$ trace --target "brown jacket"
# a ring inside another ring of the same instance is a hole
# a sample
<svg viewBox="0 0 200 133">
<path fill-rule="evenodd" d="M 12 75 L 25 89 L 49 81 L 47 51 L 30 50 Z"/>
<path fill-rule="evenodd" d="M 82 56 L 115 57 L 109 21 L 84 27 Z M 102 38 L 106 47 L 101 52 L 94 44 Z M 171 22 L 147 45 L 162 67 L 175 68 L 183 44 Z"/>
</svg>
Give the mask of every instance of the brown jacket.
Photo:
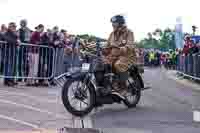
<svg viewBox="0 0 200 133">
<path fill-rule="evenodd" d="M 136 54 L 135 50 L 134 37 L 134 33 L 130 30 L 126 28 L 125 28 L 123 29 L 122 29 L 121 33 L 118 33 L 118 34 L 114 32 L 111 33 L 108 40 L 108 46 L 117 46 L 115 47 L 120 46 L 118 47 L 123 46 L 127 47 L 127 53 L 124 55 L 122 55 L 128 59 L 128 64 L 134 64 L 136 61 Z M 123 44 L 121 43 L 124 42 Z"/>
</svg>

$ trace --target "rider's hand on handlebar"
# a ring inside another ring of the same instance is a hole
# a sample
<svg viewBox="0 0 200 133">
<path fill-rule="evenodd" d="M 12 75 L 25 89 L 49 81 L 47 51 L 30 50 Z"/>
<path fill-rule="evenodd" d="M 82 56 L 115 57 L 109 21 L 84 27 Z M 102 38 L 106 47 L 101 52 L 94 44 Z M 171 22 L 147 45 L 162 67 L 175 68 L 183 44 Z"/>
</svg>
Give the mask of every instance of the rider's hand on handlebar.
<svg viewBox="0 0 200 133">
<path fill-rule="evenodd" d="M 120 47 L 120 53 L 123 55 L 127 53 L 127 48 L 125 47 Z"/>
</svg>

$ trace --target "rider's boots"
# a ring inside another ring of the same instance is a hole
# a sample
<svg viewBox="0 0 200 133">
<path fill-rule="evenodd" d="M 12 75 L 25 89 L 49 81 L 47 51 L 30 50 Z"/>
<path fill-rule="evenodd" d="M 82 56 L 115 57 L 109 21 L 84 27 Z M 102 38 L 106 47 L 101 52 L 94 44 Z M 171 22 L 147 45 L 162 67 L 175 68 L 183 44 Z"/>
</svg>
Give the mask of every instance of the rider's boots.
<svg viewBox="0 0 200 133">
<path fill-rule="evenodd" d="M 110 94 L 112 91 L 112 86 L 111 88 L 113 78 L 112 69 L 111 65 L 109 64 L 105 64 L 105 68 L 104 79 L 104 86 L 106 90 L 105 91 L 106 94 Z"/>
<path fill-rule="evenodd" d="M 123 96 L 125 97 L 127 94 L 128 90 L 128 86 L 126 82 L 127 81 L 121 81 L 120 84 L 120 88 L 119 93 Z"/>
<path fill-rule="evenodd" d="M 117 83 L 116 84 L 115 90 L 114 94 L 116 94 L 120 96 L 120 97 L 124 99 L 126 96 L 128 92 L 128 87 L 127 83 L 128 77 L 128 72 L 120 72 L 119 74 L 118 72 L 119 79 Z"/>
</svg>

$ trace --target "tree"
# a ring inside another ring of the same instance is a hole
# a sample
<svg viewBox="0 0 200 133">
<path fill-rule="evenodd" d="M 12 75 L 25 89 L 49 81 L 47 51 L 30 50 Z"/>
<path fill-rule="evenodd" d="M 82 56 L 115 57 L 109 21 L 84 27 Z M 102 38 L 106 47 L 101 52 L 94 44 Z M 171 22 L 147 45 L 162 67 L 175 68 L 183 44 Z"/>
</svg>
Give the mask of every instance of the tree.
<svg viewBox="0 0 200 133">
<path fill-rule="evenodd" d="M 152 39 L 152 33 L 149 32 L 147 35 L 148 35 L 148 39 Z"/>
<path fill-rule="evenodd" d="M 192 27 L 193 35 L 195 35 L 196 31 L 196 30 L 198 27 L 197 28 L 194 24 Z"/>
<path fill-rule="evenodd" d="M 139 43 L 141 44 L 139 45 L 145 48 L 149 48 L 164 49 L 164 50 L 171 49 L 175 49 L 175 37 L 174 33 L 175 33 L 172 29 L 168 28 L 167 28 L 163 30 L 162 30 L 159 28 L 156 29 L 156 30 L 151 33 L 150 31 L 147 35 L 147 38 L 142 39 Z"/>
</svg>

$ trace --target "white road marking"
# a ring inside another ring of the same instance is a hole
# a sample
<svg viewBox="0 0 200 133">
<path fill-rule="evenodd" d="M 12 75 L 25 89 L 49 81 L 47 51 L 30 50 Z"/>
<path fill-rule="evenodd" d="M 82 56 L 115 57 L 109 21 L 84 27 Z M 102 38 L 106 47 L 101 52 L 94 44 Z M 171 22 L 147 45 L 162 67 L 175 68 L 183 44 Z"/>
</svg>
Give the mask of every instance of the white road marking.
<svg viewBox="0 0 200 133">
<path fill-rule="evenodd" d="M 193 110 L 193 121 L 198 122 L 200 122 L 200 111 L 195 110 L 194 112 Z"/>
<path fill-rule="evenodd" d="M 10 117 L 4 115 L 0 115 L 0 118 L 7 120 L 8 120 L 19 123 L 23 125 L 24 125 L 37 129 L 39 129 L 39 126 L 33 124 L 20 120 Z"/>
<path fill-rule="evenodd" d="M 41 110 L 43 109 L 38 108 L 23 104 L 17 103 L 11 101 L 0 99 L 1 104 L 2 103 L 11 104 L 16 106 L 21 107 L 32 110 L 37 112 L 49 114 L 47 115 L 54 115 L 59 118 L 63 118 L 68 119 L 70 118 L 67 118 L 64 116 L 56 113 L 50 112 L 46 110 Z"/>
<path fill-rule="evenodd" d="M 84 118 L 73 117 L 73 128 L 83 128 L 82 125 L 83 124 L 84 124 L 84 128 L 93 128 L 92 123 L 92 121 L 90 117 L 89 116 Z"/>
<path fill-rule="evenodd" d="M 89 117 L 85 118 L 84 118 L 83 122 L 84 120 L 84 128 L 93 128 L 92 121 L 93 120 Z"/>
<path fill-rule="evenodd" d="M 11 95 L 22 96 L 27 97 L 33 99 L 37 101 L 49 103 L 54 103 L 58 104 L 58 102 L 56 100 L 52 100 L 41 98 L 42 97 L 32 96 L 24 93 L 20 93 L 16 92 L 18 93 L 13 92 L 5 91 L 0 90 L 0 94 L 6 94 Z"/>
<path fill-rule="evenodd" d="M 152 70 L 146 69 L 144 69 L 144 72 L 150 72 Z"/>
<path fill-rule="evenodd" d="M 18 103 L 13 102 L 11 101 L 0 99 L 0 102 L 4 103 L 11 104 L 21 107 L 29 109 L 35 111 L 48 114 L 50 115 L 54 115 L 59 118 L 64 118 L 66 117 L 62 115 L 61 115 L 51 112 L 37 108 L 31 106 Z M 29 95 L 24 93 L 12 92 L 1 90 L 0 91 L 0 96 L 1 94 L 6 95 L 11 95 L 22 96 L 33 99 L 37 101 L 45 102 L 50 103 L 59 103 L 55 101 L 58 101 L 59 96 L 56 96 L 56 98 L 58 100 L 55 100 L 41 99 L 40 97 L 34 96 Z M 84 124 L 84 128 L 92 128 L 92 120 L 88 117 L 83 119 Z M 74 123 L 74 128 L 82 128 L 82 123 L 80 118 L 75 118 L 73 119 Z M 56 93 L 57 95 L 59 94 L 57 93 Z M 70 118 L 65 118 L 67 119 L 68 119 Z"/>
</svg>

